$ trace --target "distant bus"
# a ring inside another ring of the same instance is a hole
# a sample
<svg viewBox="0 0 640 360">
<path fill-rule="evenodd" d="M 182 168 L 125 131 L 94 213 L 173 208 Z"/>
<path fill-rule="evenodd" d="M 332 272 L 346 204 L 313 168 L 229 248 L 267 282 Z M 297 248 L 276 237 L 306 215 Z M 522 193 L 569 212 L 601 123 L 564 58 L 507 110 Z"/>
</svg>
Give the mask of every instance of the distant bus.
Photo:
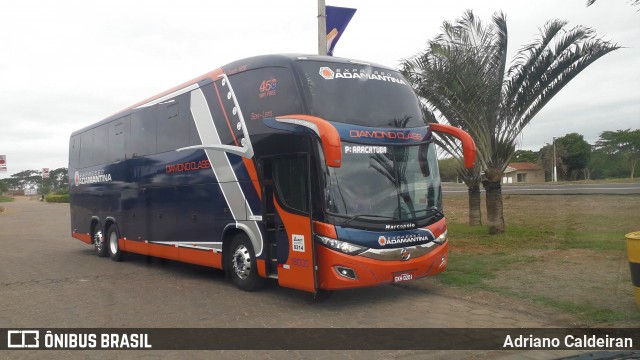
<svg viewBox="0 0 640 360">
<path fill-rule="evenodd" d="M 473 166 L 476 148 L 469 134 L 447 125 L 425 124 L 417 98 L 407 80 L 392 69 L 359 61 L 322 56 L 272 55 L 239 60 L 137 104 L 102 121 L 74 132 L 70 137 L 69 166 L 72 237 L 94 246 L 97 255 L 119 261 L 125 251 L 223 269 L 241 290 L 256 290 L 268 278 L 276 279 L 281 286 L 312 292 L 360 287 L 411 280 L 443 271 L 447 262 L 448 243 L 446 225 L 442 209 L 441 186 L 432 131 L 445 132 L 461 139 L 467 167 Z"/>
</svg>

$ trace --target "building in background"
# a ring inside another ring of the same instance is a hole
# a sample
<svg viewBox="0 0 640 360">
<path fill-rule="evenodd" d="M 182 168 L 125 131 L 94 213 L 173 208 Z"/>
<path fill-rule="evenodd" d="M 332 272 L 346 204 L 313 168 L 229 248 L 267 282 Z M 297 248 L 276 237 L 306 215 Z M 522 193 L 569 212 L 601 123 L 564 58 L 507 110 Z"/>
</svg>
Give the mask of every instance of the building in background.
<svg viewBox="0 0 640 360">
<path fill-rule="evenodd" d="M 504 172 L 502 183 L 508 184 L 515 183 L 545 183 L 545 173 L 543 168 L 538 164 L 527 162 L 515 162 L 508 165 Z"/>
</svg>

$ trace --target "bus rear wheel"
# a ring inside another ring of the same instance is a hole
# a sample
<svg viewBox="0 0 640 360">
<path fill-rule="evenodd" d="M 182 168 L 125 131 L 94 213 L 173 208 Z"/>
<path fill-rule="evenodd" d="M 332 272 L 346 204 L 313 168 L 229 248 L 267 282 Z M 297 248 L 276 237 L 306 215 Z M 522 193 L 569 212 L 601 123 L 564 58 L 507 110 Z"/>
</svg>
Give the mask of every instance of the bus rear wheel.
<svg viewBox="0 0 640 360">
<path fill-rule="evenodd" d="M 255 291 L 262 287 L 264 283 L 264 279 L 259 276 L 257 269 L 255 253 L 248 237 L 244 234 L 238 234 L 233 239 L 231 243 L 229 256 L 227 257 L 228 261 L 227 268 L 234 283 L 239 289 L 246 291 Z"/>
<path fill-rule="evenodd" d="M 117 262 L 121 260 L 122 256 L 122 252 L 119 248 L 119 240 L 120 236 L 116 225 L 112 224 L 109 228 L 107 232 L 107 240 L 105 245 L 108 249 L 109 256 L 112 260 Z"/>
<path fill-rule="evenodd" d="M 100 257 L 106 257 L 108 253 L 107 250 L 107 246 L 102 230 L 101 230 L 99 225 L 97 225 L 94 230 L 92 238 L 95 254 Z"/>
</svg>

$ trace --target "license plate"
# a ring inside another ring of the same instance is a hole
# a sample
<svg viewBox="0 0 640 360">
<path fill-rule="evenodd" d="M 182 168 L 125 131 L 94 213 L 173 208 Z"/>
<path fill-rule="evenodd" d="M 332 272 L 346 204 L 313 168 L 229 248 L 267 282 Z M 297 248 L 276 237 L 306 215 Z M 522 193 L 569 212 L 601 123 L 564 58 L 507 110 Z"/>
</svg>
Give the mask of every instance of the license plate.
<svg viewBox="0 0 640 360">
<path fill-rule="evenodd" d="M 398 273 L 394 274 L 394 279 L 393 281 L 394 283 L 407 281 L 413 280 L 413 273 L 411 272 L 405 272 L 401 273 Z"/>
</svg>

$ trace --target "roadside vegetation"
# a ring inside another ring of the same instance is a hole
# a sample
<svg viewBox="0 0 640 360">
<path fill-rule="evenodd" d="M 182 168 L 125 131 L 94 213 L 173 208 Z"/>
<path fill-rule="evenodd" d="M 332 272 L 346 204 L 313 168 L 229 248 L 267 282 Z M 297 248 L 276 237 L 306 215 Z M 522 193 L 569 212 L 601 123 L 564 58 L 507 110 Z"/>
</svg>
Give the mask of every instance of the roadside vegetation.
<svg viewBox="0 0 640 360">
<path fill-rule="evenodd" d="M 469 291 L 484 290 L 515 299 L 525 300 L 574 318 L 579 325 L 592 326 L 597 325 L 640 326 L 640 311 L 636 309 L 626 253 L 625 233 L 640 230 L 640 213 L 638 209 L 639 196 L 593 195 L 504 195 L 505 215 L 512 225 L 502 234 L 491 235 L 482 227 L 468 225 L 468 198 L 462 195 L 447 195 L 445 199 L 445 213 L 449 223 L 450 256 L 447 270 L 437 277 L 442 283 Z"/>
<path fill-rule="evenodd" d="M 43 177 L 42 170 L 27 170 L 16 173 L 5 179 L 0 179 L 0 192 L 8 192 L 14 194 L 23 195 L 26 189 L 33 189 L 37 188 L 38 195 L 45 195 L 45 201 L 50 202 L 69 202 L 68 187 L 69 187 L 68 178 L 68 169 L 64 167 L 52 170 L 48 173 L 48 177 Z"/>
<path fill-rule="evenodd" d="M 61 189 L 56 191 L 48 193 L 45 197 L 45 201 L 51 203 L 69 203 L 69 194 L 68 189 Z"/>
<path fill-rule="evenodd" d="M 14 198 L 9 196 L 0 195 L 0 202 L 10 202 L 14 201 Z"/>
</svg>

